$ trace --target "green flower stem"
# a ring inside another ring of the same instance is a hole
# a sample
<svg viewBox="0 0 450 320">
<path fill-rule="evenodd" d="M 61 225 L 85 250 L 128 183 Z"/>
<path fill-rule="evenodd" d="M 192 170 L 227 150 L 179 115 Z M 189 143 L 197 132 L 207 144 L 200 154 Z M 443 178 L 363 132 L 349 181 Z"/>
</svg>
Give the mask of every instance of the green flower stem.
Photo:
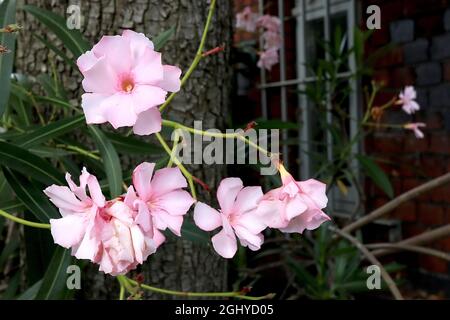
<svg viewBox="0 0 450 320">
<path fill-rule="evenodd" d="M 194 134 L 212 137 L 216 137 L 226 139 L 238 139 L 258 150 L 263 153 L 270 158 L 274 155 L 268 151 L 252 141 L 248 139 L 243 135 L 239 133 L 227 133 L 209 132 L 200 130 L 183 125 L 174 121 L 167 120 L 163 120 L 162 123 L 165 126 L 183 130 L 190 132 Z"/>
<path fill-rule="evenodd" d="M 264 296 L 257 297 L 247 296 L 242 293 L 244 292 L 192 292 L 178 291 L 159 288 L 151 286 L 144 284 L 139 284 L 135 281 L 129 278 L 125 277 L 128 283 L 133 285 L 138 286 L 143 289 L 163 294 L 179 296 L 186 297 L 231 297 L 248 300 L 257 300 L 270 299 L 274 297 L 274 294 L 268 294 Z"/>
<path fill-rule="evenodd" d="M 173 158 L 177 157 L 176 156 L 175 153 L 177 152 L 179 140 L 180 138 L 179 133 L 176 131 L 175 130 L 174 137 L 173 141 L 174 140 L 171 153 L 170 158 L 168 162 L 167 167 L 171 167 L 173 163 Z"/>
<path fill-rule="evenodd" d="M 32 227 L 46 229 L 50 229 L 50 224 L 37 223 L 20 218 L 19 218 L 6 212 L 2 210 L 0 210 L 0 216 L 2 216 L 8 219 L 21 224 Z"/>
<path fill-rule="evenodd" d="M 192 197 L 196 200 L 197 198 L 195 187 L 193 180 L 193 176 L 192 175 L 176 157 L 172 157 L 172 151 L 163 138 L 160 133 L 156 133 L 156 136 L 162 146 L 167 153 L 171 158 L 172 160 L 177 166 L 181 171 L 188 181 L 188 185 L 189 184 Z"/>
<path fill-rule="evenodd" d="M 184 85 L 196 68 L 203 57 L 202 55 L 206 40 L 208 31 L 210 27 L 214 10 L 215 10 L 216 0 L 211 0 L 209 11 L 206 23 L 203 32 L 200 44 L 197 51 L 196 55 L 190 66 L 188 70 L 182 78 L 181 81 L 181 88 Z M 163 105 L 158 109 L 162 112 L 168 106 L 175 96 L 177 94 L 174 92 L 169 95 L 169 96 Z"/>
</svg>

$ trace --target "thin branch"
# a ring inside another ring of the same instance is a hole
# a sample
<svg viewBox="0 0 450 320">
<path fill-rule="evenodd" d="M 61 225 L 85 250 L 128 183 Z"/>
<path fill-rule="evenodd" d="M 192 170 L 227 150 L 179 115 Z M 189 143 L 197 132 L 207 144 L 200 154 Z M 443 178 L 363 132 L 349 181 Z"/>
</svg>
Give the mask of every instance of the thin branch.
<svg viewBox="0 0 450 320">
<path fill-rule="evenodd" d="M 383 266 L 375 256 L 357 239 L 348 233 L 333 226 L 330 226 L 329 229 L 344 238 L 351 242 L 372 264 L 377 265 L 380 269 L 381 275 L 395 299 L 398 300 L 403 300 L 403 297 L 395 283 L 389 274 Z"/>
<path fill-rule="evenodd" d="M 450 224 L 422 233 L 418 235 L 401 241 L 396 244 L 403 245 L 421 245 L 426 243 L 433 242 L 433 241 L 441 238 L 450 236 Z M 384 249 L 376 250 L 372 252 L 375 256 L 380 256 L 392 253 L 398 251 L 398 249 L 391 248 L 393 249 Z"/>
<path fill-rule="evenodd" d="M 371 249 L 395 249 L 415 252 L 433 256 L 440 258 L 447 261 L 450 261 L 450 254 L 437 250 L 429 248 L 419 246 L 409 245 L 394 243 L 379 243 L 375 244 L 366 244 L 366 248 Z"/>
<path fill-rule="evenodd" d="M 348 225 L 341 230 L 349 233 L 377 219 L 390 212 L 396 208 L 400 205 L 417 197 L 426 192 L 450 182 L 450 172 L 446 174 L 432 180 L 413 189 L 408 191 L 397 197 L 392 200 L 379 208 L 373 211 L 369 214 Z"/>
</svg>

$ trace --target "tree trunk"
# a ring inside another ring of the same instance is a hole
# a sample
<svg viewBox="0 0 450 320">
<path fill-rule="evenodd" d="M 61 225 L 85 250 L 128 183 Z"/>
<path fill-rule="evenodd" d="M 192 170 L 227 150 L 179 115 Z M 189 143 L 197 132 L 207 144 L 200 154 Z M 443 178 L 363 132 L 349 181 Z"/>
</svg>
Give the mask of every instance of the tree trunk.
<svg viewBox="0 0 450 320">
<path fill-rule="evenodd" d="M 175 0 L 99 1 L 69 1 L 23 0 L 21 4 L 33 4 L 64 16 L 69 4 L 80 4 L 82 17 L 82 32 L 94 44 L 104 35 L 120 34 L 122 29 L 132 29 L 152 37 L 175 25 L 176 29 L 175 34 L 162 50 L 164 63 L 178 65 L 182 70 L 186 71 L 196 53 L 206 19 L 209 3 L 205 0 Z M 198 245 L 186 240 L 169 239 L 154 255 L 150 256 L 143 269 L 146 283 L 170 289 L 189 291 L 221 291 L 226 289 L 226 262 L 213 253 L 210 247 Z M 231 78 L 229 59 L 229 50 L 203 60 L 164 115 L 191 126 L 194 119 L 203 120 L 203 128 L 220 128 L 224 126 L 224 116 L 228 109 Z M 19 11 L 19 22 L 25 29 L 19 34 L 16 65 L 18 71 L 30 75 L 35 75 L 50 70 L 50 62 L 54 62 L 63 79 L 64 86 L 74 94 L 74 98 L 80 101 L 81 78 L 32 36 L 32 32 L 54 41 L 56 37 L 29 15 Z M 230 49 L 231 39 L 231 1 L 219 0 L 208 37 L 206 50 L 223 44 Z M 83 287 L 84 298 L 117 298 L 117 291 L 112 289 L 116 285 L 112 277 L 100 275 L 92 269 L 84 278 Z M 219 179 L 224 176 L 225 167 L 215 166 L 191 167 L 195 175 L 211 186 L 217 186 Z M 210 201 L 211 196 L 200 193 L 200 197 Z M 168 298 L 151 294 L 149 298 Z"/>
</svg>

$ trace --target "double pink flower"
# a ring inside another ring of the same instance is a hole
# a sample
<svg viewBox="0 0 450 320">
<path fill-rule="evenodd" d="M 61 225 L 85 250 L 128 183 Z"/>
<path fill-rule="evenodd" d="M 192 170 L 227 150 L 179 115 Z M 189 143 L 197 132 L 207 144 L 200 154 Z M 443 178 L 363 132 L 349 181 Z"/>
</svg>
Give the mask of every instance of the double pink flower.
<svg viewBox="0 0 450 320">
<path fill-rule="evenodd" d="M 52 185 L 44 191 L 54 205 L 59 208 L 62 218 L 50 220 L 51 232 L 55 242 L 63 247 L 72 249 L 72 255 L 79 259 L 87 259 L 100 265 L 100 270 L 106 273 L 114 275 L 124 274 L 141 264 L 165 241 L 164 235 L 159 231 L 168 228 L 179 237 L 184 216 L 194 201 L 187 191 L 181 190 L 188 185 L 178 168 L 157 170 L 152 179 L 154 164 L 150 163 L 143 163 L 136 168 L 133 175 L 133 186 L 129 186 L 127 194 L 109 201 L 105 200 L 96 177 L 88 173 L 86 169 L 83 169 L 79 186 L 74 183 L 69 174 L 65 175 L 69 187 Z M 85 192 L 87 187 L 89 195 Z M 137 195 L 134 188 L 138 191 Z"/>
</svg>

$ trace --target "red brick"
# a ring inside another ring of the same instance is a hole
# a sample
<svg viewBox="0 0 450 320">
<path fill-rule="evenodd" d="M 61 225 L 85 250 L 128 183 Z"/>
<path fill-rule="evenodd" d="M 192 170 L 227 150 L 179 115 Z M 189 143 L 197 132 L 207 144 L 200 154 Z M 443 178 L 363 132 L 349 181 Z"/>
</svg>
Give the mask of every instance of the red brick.
<svg viewBox="0 0 450 320">
<path fill-rule="evenodd" d="M 443 76 L 445 81 L 449 81 L 450 83 L 450 61 L 446 61 L 443 65 Z"/>
<path fill-rule="evenodd" d="M 398 67 L 393 70 L 392 79 L 392 83 L 393 87 L 398 88 L 403 88 L 404 86 L 413 85 L 415 81 L 415 74 L 412 68 L 410 67 Z"/>
<path fill-rule="evenodd" d="M 426 231 L 427 229 L 419 225 L 415 224 L 406 223 L 403 227 L 403 237 L 404 239 L 412 237 L 422 233 Z"/>
<path fill-rule="evenodd" d="M 430 151 L 433 152 L 443 154 L 448 154 L 450 149 L 450 143 L 449 134 L 444 132 L 445 133 L 436 133 L 431 135 Z"/>
<path fill-rule="evenodd" d="M 376 70 L 373 75 L 372 79 L 379 84 L 383 85 L 388 87 L 390 84 L 391 76 L 390 72 L 386 69 L 379 69 L 381 70 Z M 382 103 L 378 102 L 381 100 L 380 99 L 385 102 L 390 101 L 388 100 L 392 98 L 392 94 L 390 98 L 385 100 L 385 98 L 389 95 L 385 93 L 384 94 L 380 93 L 376 96 L 375 103 L 377 105 L 382 105 Z"/>
<path fill-rule="evenodd" d="M 442 33 L 442 16 L 440 15 L 427 15 L 417 20 L 417 26 L 416 28 L 418 37 L 427 37 L 434 36 L 434 35 Z"/>
<path fill-rule="evenodd" d="M 444 251 L 446 252 L 450 252 L 450 236 L 443 239 L 441 239 L 437 241 L 437 245 L 439 249 Z"/>
<path fill-rule="evenodd" d="M 444 121 L 442 113 L 438 112 L 434 112 L 432 113 L 430 112 L 427 116 L 425 121 L 422 121 L 426 123 L 426 129 L 429 130 L 438 130 L 443 128 Z M 420 139 L 423 140 L 425 139 Z"/>
<path fill-rule="evenodd" d="M 403 221 L 406 221 L 411 222 L 416 221 L 417 216 L 416 213 L 416 204 L 413 202 L 406 202 L 398 207 L 394 212 L 394 217 Z"/>
<path fill-rule="evenodd" d="M 384 137 L 379 137 L 375 138 L 374 142 L 375 146 L 375 150 L 378 152 L 385 153 L 401 153 L 403 150 L 403 138 L 400 136 L 382 136 Z"/>
<path fill-rule="evenodd" d="M 427 225 L 440 225 L 444 224 L 445 218 L 445 214 L 444 209 L 442 206 L 425 203 L 419 203 L 418 208 L 418 220 L 424 224 Z"/>
<path fill-rule="evenodd" d="M 445 202 L 450 203 L 450 185 L 446 185 L 433 189 L 430 193 L 430 197 L 433 202 Z"/>
<path fill-rule="evenodd" d="M 437 177 L 446 173 L 447 172 L 446 167 L 446 163 L 444 157 L 435 155 L 431 155 L 427 154 L 429 155 L 422 155 L 421 164 L 422 164 L 421 169 L 426 176 L 432 178 Z"/>
<path fill-rule="evenodd" d="M 379 59 L 375 65 L 375 68 L 384 67 L 390 67 L 402 64 L 404 60 L 404 54 L 403 47 L 401 46 L 397 46 L 384 55 Z"/>
<path fill-rule="evenodd" d="M 420 266 L 428 271 L 436 273 L 440 273 L 447 274 L 448 272 L 448 263 L 444 260 L 436 257 L 425 255 L 420 255 L 419 260 Z"/>
<path fill-rule="evenodd" d="M 370 42 L 374 49 L 381 46 L 388 44 L 390 42 L 390 38 L 389 29 L 387 26 L 386 28 L 382 28 L 375 31 L 369 39 Z M 367 53 L 369 54 L 373 52 L 373 50 L 369 50 Z"/>
<path fill-rule="evenodd" d="M 405 141 L 404 148 L 404 152 L 409 153 L 411 153 L 424 152 L 428 150 L 428 143 L 427 139 L 417 139 L 414 135 L 409 132 L 407 132 L 407 134 L 404 141 Z"/>
<path fill-rule="evenodd" d="M 426 182 L 428 180 L 421 180 L 416 177 L 412 178 L 405 178 L 403 181 L 403 193 L 404 193 L 411 190 L 420 185 Z M 414 199 L 421 202 L 429 202 L 431 199 L 430 193 L 426 192 Z"/>
</svg>

